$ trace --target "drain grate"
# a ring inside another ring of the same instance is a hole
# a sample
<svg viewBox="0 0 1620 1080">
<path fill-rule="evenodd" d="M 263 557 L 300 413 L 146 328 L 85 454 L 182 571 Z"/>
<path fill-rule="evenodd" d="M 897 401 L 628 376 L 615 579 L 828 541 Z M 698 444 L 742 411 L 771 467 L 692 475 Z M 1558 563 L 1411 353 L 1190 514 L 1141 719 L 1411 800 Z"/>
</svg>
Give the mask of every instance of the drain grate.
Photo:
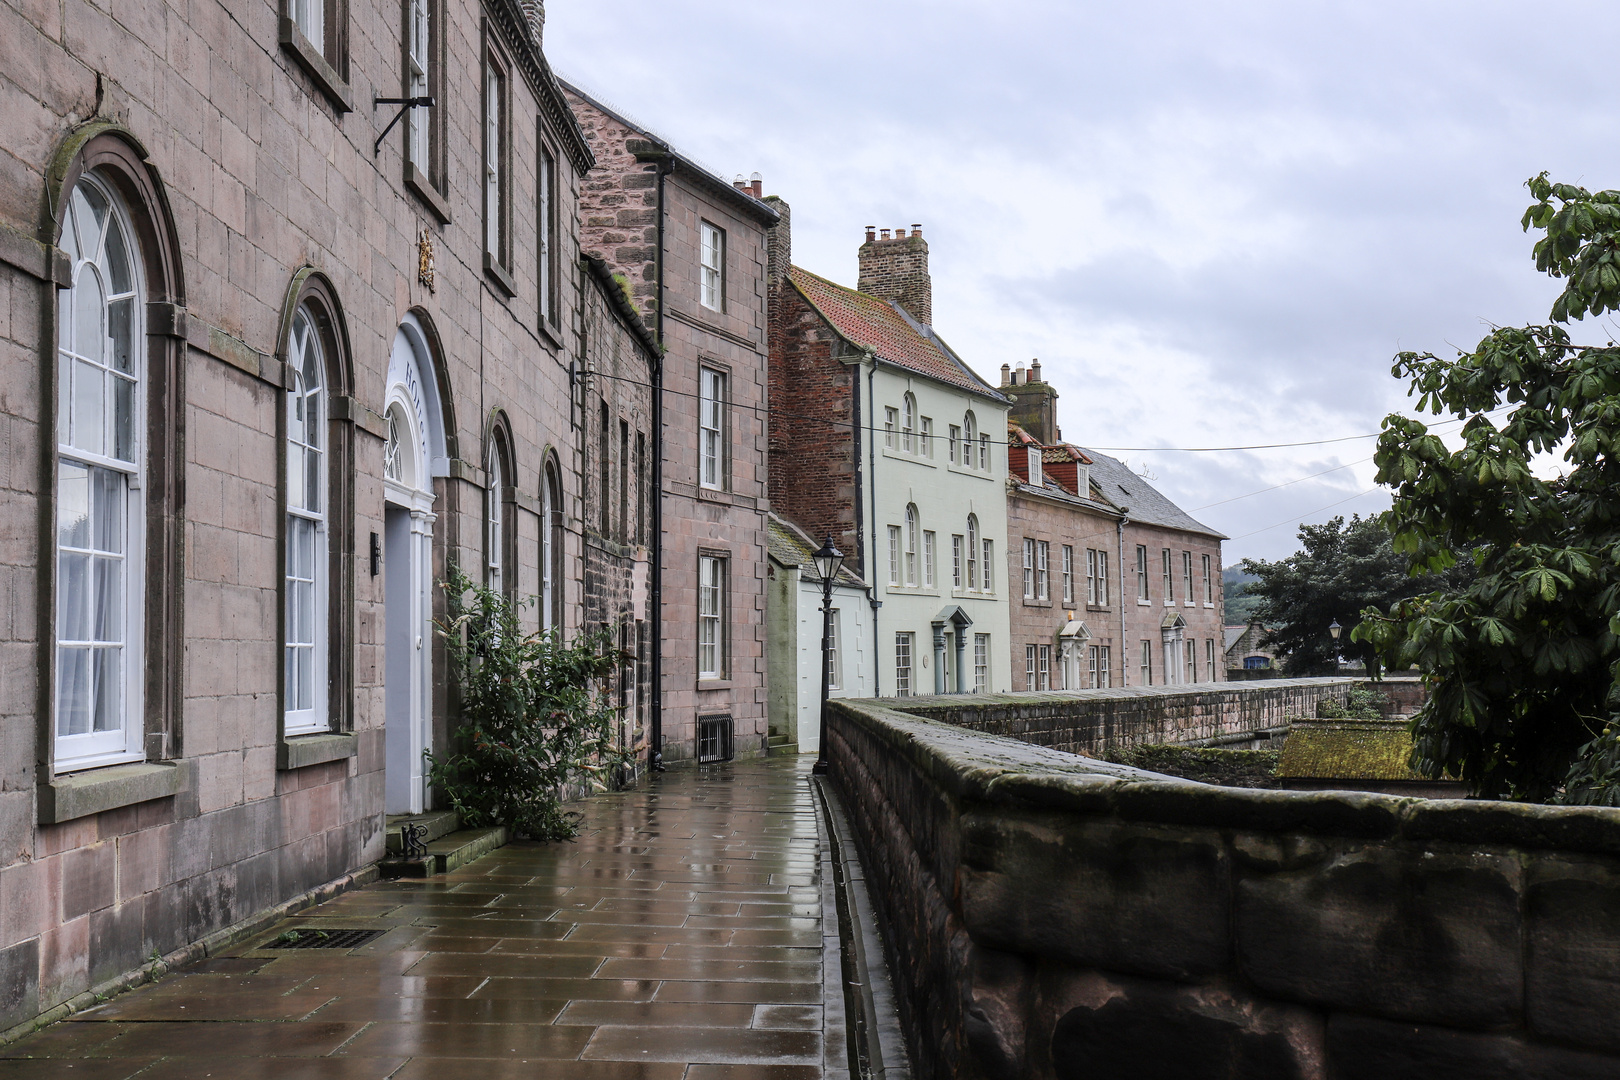
<svg viewBox="0 0 1620 1080">
<path fill-rule="evenodd" d="M 316 927 L 300 927 L 287 930 L 264 947 L 279 949 L 351 949 L 368 943 L 384 933 L 384 929 L 323 929 Z"/>
</svg>

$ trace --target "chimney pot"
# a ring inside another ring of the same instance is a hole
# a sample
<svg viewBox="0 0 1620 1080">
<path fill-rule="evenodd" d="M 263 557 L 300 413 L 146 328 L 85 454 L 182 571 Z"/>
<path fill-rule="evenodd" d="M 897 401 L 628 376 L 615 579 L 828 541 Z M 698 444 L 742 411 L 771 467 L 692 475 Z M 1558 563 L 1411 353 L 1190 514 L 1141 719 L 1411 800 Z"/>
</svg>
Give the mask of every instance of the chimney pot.
<svg viewBox="0 0 1620 1080">
<path fill-rule="evenodd" d="M 875 233 L 877 228 L 869 225 L 865 227 L 865 240 L 869 243 L 874 242 L 876 238 Z"/>
<path fill-rule="evenodd" d="M 1041 366 L 1038 358 L 1032 361 L 1030 372 L 1031 381 L 1041 382 Z"/>
<path fill-rule="evenodd" d="M 763 179 L 760 172 L 756 171 L 750 175 L 750 187 L 752 195 L 757 199 L 763 199 Z"/>
<path fill-rule="evenodd" d="M 920 223 L 912 225 L 912 234 L 914 237 L 921 236 L 921 231 L 922 227 Z"/>
<path fill-rule="evenodd" d="M 1004 362 L 1001 368 L 1001 385 L 1005 386 L 1009 384 L 1010 374 L 1010 365 Z"/>
<path fill-rule="evenodd" d="M 740 190 L 747 190 L 747 184 L 743 176 L 740 173 L 735 176 L 733 183 L 734 187 Z"/>
<path fill-rule="evenodd" d="M 891 230 L 887 228 L 880 229 L 882 240 L 889 240 L 891 237 Z"/>
</svg>

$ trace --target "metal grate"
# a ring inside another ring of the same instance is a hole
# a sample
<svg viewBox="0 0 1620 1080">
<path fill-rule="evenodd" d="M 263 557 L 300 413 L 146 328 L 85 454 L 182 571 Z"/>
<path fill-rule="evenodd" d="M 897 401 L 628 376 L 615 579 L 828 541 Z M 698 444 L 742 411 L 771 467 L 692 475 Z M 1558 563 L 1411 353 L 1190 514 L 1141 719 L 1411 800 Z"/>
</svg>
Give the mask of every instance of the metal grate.
<svg viewBox="0 0 1620 1080">
<path fill-rule="evenodd" d="M 733 756 L 733 720 L 728 716 L 699 718 L 697 758 L 699 763 L 707 763 L 729 761 Z"/>
<path fill-rule="evenodd" d="M 278 949 L 351 949 L 368 943 L 385 933 L 385 929 L 323 929 L 316 927 L 299 927 L 287 930 L 264 947 Z"/>
</svg>

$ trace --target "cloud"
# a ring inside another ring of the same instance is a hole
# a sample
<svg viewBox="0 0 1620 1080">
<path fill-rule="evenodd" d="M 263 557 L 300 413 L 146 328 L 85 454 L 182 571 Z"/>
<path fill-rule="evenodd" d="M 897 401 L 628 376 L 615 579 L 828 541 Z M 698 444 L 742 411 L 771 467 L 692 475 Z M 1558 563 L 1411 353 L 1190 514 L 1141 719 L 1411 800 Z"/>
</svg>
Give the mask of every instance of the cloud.
<svg viewBox="0 0 1620 1080">
<path fill-rule="evenodd" d="M 787 7 L 729 0 L 603 5 L 551 0 L 547 51 L 560 70 L 616 103 L 725 176 L 757 170 L 794 208 L 795 258 L 801 265 L 852 284 L 862 225 L 924 222 L 933 260 L 936 320 L 942 333 L 987 377 L 1036 355 L 1061 391 L 1060 420 L 1069 438 L 1101 445 L 1166 447 L 1287 442 L 1375 432 L 1384 413 L 1408 405 L 1388 366 L 1395 351 L 1471 347 L 1491 324 L 1544 320 L 1557 286 L 1535 273 L 1518 219 L 1529 199 L 1521 183 L 1539 170 L 1592 187 L 1620 187 L 1620 122 L 1602 63 L 1574 56 L 1540 9 L 1521 3 L 1162 2 L 1130 5 L 1020 0 L 996 4 L 834 1 Z M 1255 531 L 1289 518 L 1381 509 L 1367 463 L 1235 501 L 1224 500 L 1370 456 L 1371 441 L 1221 455 L 1123 454 L 1151 466 L 1160 488 L 1186 508 L 1221 502 L 1198 516 L 1233 536 L 1226 557 L 1279 557 L 1294 549 L 1294 526 Z M 1620 32 L 1620 9 L 1579 1 L 1560 7 L 1556 23 L 1596 45 Z"/>
</svg>

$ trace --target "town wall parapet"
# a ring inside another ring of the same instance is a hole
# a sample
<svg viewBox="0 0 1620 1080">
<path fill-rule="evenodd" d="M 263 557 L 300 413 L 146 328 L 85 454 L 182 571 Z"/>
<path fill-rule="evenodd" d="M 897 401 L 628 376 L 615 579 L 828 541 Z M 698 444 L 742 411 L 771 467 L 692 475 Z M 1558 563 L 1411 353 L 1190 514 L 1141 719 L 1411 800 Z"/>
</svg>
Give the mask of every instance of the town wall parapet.
<svg viewBox="0 0 1620 1080">
<path fill-rule="evenodd" d="M 1620 951 L 1620 810 L 1215 787 L 1101 762 L 912 715 L 888 701 L 835 700 L 829 704 L 829 756 L 879 913 L 917 1075 L 944 1077 L 1379 1077 L 1611 1077 L 1620 1074 L 1620 978 L 1611 961 Z"/>
</svg>

